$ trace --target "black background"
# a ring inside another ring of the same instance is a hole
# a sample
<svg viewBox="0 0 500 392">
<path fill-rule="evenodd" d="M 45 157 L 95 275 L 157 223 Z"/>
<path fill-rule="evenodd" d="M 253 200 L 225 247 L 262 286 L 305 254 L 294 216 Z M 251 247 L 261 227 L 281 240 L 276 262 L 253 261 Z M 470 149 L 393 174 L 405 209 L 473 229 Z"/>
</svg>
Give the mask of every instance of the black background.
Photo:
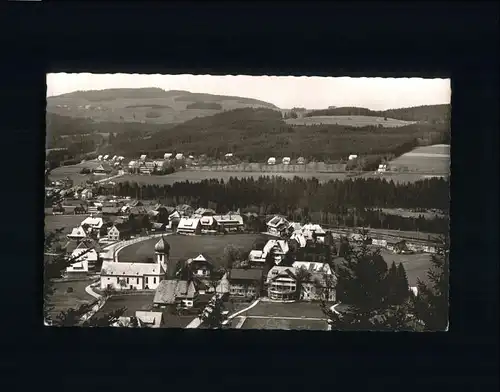
<svg viewBox="0 0 500 392">
<path fill-rule="evenodd" d="M 4 2 L 0 7 L 2 90 L 2 141 L 8 141 L 2 150 L 1 279 L 2 297 L 2 360 L 0 369 L 2 380 L 12 380 L 5 390 L 18 390 L 22 382 L 35 383 L 36 388 L 100 390 L 110 387 L 146 390 L 157 388 L 172 390 L 275 389 L 323 390 L 394 387 L 423 390 L 497 390 L 498 250 L 498 6 L 496 2 L 355 2 L 338 4 L 278 2 L 224 3 L 74 2 Z M 402 333 L 345 333 L 250 331 L 80 329 L 43 328 L 41 282 L 43 227 L 43 180 L 46 72 L 243 74 L 264 75 L 386 76 L 452 77 L 451 318 L 449 333 L 410 334 Z"/>
</svg>

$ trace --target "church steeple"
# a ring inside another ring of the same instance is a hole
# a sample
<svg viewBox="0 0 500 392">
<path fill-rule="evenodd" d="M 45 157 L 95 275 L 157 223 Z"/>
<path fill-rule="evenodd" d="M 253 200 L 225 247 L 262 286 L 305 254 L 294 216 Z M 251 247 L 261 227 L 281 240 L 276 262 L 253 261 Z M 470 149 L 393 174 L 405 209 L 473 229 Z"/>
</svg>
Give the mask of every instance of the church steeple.
<svg viewBox="0 0 500 392">
<path fill-rule="evenodd" d="M 156 262 L 162 266 L 165 272 L 167 271 L 167 267 L 170 250 L 170 246 L 163 236 L 161 238 L 155 246 Z"/>
</svg>

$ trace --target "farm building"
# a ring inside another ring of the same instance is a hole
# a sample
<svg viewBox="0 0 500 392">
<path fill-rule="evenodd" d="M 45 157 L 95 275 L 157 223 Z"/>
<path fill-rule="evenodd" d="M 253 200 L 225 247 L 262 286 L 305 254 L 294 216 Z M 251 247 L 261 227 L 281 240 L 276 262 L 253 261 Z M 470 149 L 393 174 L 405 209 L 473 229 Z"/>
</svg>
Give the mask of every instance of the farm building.
<svg viewBox="0 0 500 392">
<path fill-rule="evenodd" d="M 216 215 L 216 213 L 213 209 L 205 208 L 198 208 L 198 209 L 194 211 L 194 215 L 199 216 L 212 216 Z"/>
<path fill-rule="evenodd" d="M 192 308 L 197 301 L 198 293 L 193 282 L 192 281 L 176 280 L 163 280 L 159 285 L 156 290 L 153 302 L 155 307 L 164 307 L 170 305 L 179 305 L 185 308 Z"/>
<path fill-rule="evenodd" d="M 229 214 L 227 215 L 214 215 L 213 217 L 214 219 L 217 223 L 219 225 L 226 230 L 231 231 L 238 231 L 242 229 L 244 225 L 243 218 L 238 214 Z"/>
<path fill-rule="evenodd" d="M 201 233 L 206 234 L 212 233 L 216 233 L 217 232 L 218 224 L 216 220 L 215 220 L 213 216 L 201 216 L 200 219 Z"/>
<path fill-rule="evenodd" d="M 354 154 L 350 154 L 352 155 L 349 155 L 348 160 L 353 160 L 358 158 L 358 155 Z"/>
<path fill-rule="evenodd" d="M 67 238 L 73 240 L 80 240 L 87 237 L 87 235 L 84 229 L 80 226 L 76 228 L 73 228 L 71 232 L 72 233 L 67 234 Z"/>
<path fill-rule="evenodd" d="M 270 157 L 267 162 L 268 165 L 275 165 L 276 163 L 276 158 L 274 157 Z"/>
<path fill-rule="evenodd" d="M 184 155 L 182 153 L 178 153 L 175 155 L 175 159 L 178 160 L 180 160 L 184 159 Z"/>
<path fill-rule="evenodd" d="M 258 268 L 254 268 L 250 269 L 231 269 L 228 280 L 230 284 L 229 291 L 231 296 L 251 298 L 257 296 L 261 289 L 263 282 L 263 270 Z"/>
<path fill-rule="evenodd" d="M 173 154 L 171 153 L 165 153 L 164 155 L 164 159 L 169 159 L 171 158 Z"/>
<path fill-rule="evenodd" d="M 201 232 L 200 218 L 191 218 L 183 217 L 179 222 L 177 228 L 177 234 L 191 235 L 200 234 Z"/>
<path fill-rule="evenodd" d="M 100 249 L 99 244 L 93 241 L 89 240 L 83 240 L 72 252 L 70 258 L 73 262 L 70 266 L 67 267 L 66 271 L 68 274 L 79 273 L 86 273 L 95 271 L 99 261 L 99 255 Z"/>
<path fill-rule="evenodd" d="M 378 167 L 377 172 L 380 173 L 386 172 L 387 168 L 387 165 L 385 164 L 380 164 Z"/>
<path fill-rule="evenodd" d="M 285 157 L 282 159 L 282 163 L 285 165 L 289 165 L 291 161 L 291 158 L 289 157 Z"/>
</svg>

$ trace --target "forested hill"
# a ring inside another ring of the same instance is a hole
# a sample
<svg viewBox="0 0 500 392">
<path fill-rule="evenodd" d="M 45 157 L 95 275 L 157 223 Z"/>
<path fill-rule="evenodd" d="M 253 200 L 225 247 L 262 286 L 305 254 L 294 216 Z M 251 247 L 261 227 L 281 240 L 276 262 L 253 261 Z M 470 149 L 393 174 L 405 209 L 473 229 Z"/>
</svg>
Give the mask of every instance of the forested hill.
<svg viewBox="0 0 500 392">
<path fill-rule="evenodd" d="M 401 154 L 410 150 L 418 144 L 444 143 L 448 137 L 448 127 L 443 124 L 424 124 L 419 123 L 396 128 L 384 128 L 375 126 L 357 127 L 335 125 L 289 126 L 282 120 L 280 112 L 268 109 L 253 109 L 247 108 L 222 113 L 212 116 L 195 119 L 176 126 L 166 131 L 154 133 L 149 138 L 133 142 L 125 135 L 120 135 L 114 140 L 113 153 L 128 156 L 136 156 L 142 153 L 160 157 L 167 151 L 198 155 L 205 154 L 212 157 L 220 157 L 229 151 L 242 159 L 257 161 L 267 160 L 270 156 L 282 157 L 289 156 L 293 159 L 303 155 L 306 159 L 327 160 L 345 159 L 350 153 L 365 154 Z"/>
<path fill-rule="evenodd" d="M 399 120 L 408 121 L 413 121 L 433 123 L 444 123 L 450 121 L 451 105 L 447 104 L 443 104 L 441 105 L 429 105 L 405 108 L 393 109 L 382 111 L 373 111 L 367 108 L 355 107 L 346 107 L 332 108 L 321 110 L 314 110 L 304 114 L 304 117 L 325 116 L 356 116 L 354 115 L 381 117 L 387 117 Z"/>
<path fill-rule="evenodd" d="M 47 98 L 47 111 L 60 115 L 79 118 L 86 118 L 99 122 L 113 122 L 126 123 L 130 122 L 162 124 L 181 123 L 197 117 L 208 116 L 224 111 L 249 107 L 260 107 L 274 109 L 278 109 L 274 104 L 256 99 L 245 97 L 217 95 L 179 90 L 166 91 L 159 88 L 142 88 L 134 89 L 124 88 L 120 89 L 94 90 L 90 91 L 79 91 Z"/>
</svg>

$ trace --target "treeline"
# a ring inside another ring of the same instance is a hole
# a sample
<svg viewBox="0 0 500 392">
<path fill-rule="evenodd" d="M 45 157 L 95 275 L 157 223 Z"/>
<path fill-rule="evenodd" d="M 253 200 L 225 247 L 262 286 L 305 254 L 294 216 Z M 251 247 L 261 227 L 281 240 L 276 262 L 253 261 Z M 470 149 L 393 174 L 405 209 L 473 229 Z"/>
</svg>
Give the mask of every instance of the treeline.
<svg viewBox="0 0 500 392">
<path fill-rule="evenodd" d="M 346 107 L 332 108 L 321 110 L 315 110 L 305 114 L 304 117 L 323 116 L 367 116 L 386 117 L 406 121 L 410 121 L 427 122 L 435 124 L 440 123 L 445 123 L 449 122 L 451 111 L 451 105 L 447 104 L 443 104 L 441 105 L 427 105 L 407 108 L 393 109 L 382 111 L 374 111 L 366 108 L 354 107 Z"/>
<path fill-rule="evenodd" d="M 419 218 L 406 218 L 383 214 L 378 208 L 422 208 L 449 211 L 449 181 L 444 179 L 428 179 L 409 184 L 398 184 L 377 179 L 336 180 L 321 184 L 315 179 L 305 179 L 296 177 L 292 180 L 282 178 L 261 177 L 257 179 L 251 178 L 231 178 L 226 183 L 222 180 L 213 179 L 195 183 L 185 182 L 162 186 L 156 185 L 144 185 L 140 186 L 136 183 L 118 183 L 111 189 L 100 188 L 97 193 L 144 199 L 158 199 L 167 205 L 190 204 L 195 206 L 213 208 L 222 213 L 232 210 L 241 209 L 255 212 L 261 215 L 272 214 L 284 214 L 295 220 L 309 220 L 339 226 L 367 226 L 378 228 L 439 232 L 446 231 L 449 223 L 447 218 L 437 218 L 430 220 Z"/>
</svg>

